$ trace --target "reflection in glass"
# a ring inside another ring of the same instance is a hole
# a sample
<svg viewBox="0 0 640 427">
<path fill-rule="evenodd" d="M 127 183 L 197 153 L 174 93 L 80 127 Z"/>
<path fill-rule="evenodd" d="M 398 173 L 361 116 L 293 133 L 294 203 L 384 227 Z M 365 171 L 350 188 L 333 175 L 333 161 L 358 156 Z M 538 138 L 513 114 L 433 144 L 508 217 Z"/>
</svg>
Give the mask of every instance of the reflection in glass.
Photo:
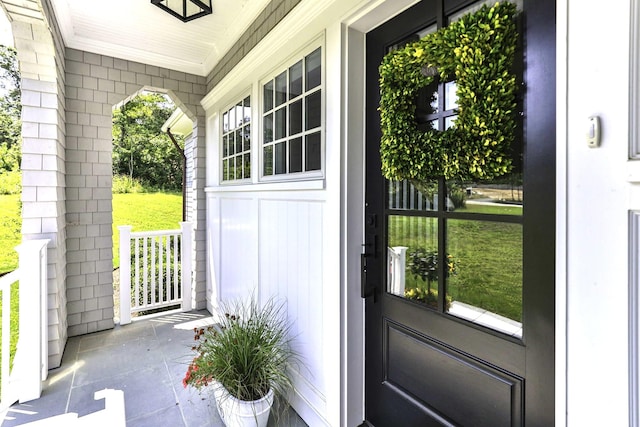
<svg viewBox="0 0 640 427">
<path fill-rule="evenodd" d="M 319 48 L 310 54 L 305 58 L 306 78 L 306 90 L 308 91 L 321 84 L 321 49 Z"/>
<path fill-rule="evenodd" d="M 289 129 L 289 135 L 295 135 L 302 132 L 302 99 L 294 102 L 290 104 L 289 111 L 290 116 Z"/>
<path fill-rule="evenodd" d="M 242 129 L 240 128 L 235 131 L 235 140 L 236 148 L 235 152 L 240 154 L 243 150 L 243 146 Z"/>
<path fill-rule="evenodd" d="M 387 192 L 388 192 L 387 201 L 389 209 L 401 209 L 425 211 L 434 211 L 437 207 L 437 196 L 438 186 L 436 181 L 428 182 L 411 182 L 407 180 L 403 181 L 388 181 L 388 185 Z"/>
<path fill-rule="evenodd" d="M 275 79 L 275 107 L 279 106 L 287 100 L 287 72 L 285 71 L 279 75 Z"/>
<path fill-rule="evenodd" d="M 268 146 L 264 147 L 263 154 L 263 175 L 268 176 L 273 175 L 273 145 Z"/>
<path fill-rule="evenodd" d="M 264 85 L 263 93 L 264 101 L 263 99 L 264 107 L 264 112 L 266 112 L 272 109 L 273 107 L 273 81 L 270 81 Z"/>
<path fill-rule="evenodd" d="M 222 179 L 224 180 L 228 180 L 228 159 L 224 159 L 226 160 L 223 160 L 223 164 Z"/>
<path fill-rule="evenodd" d="M 429 111 L 433 114 L 439 113 L 439 98 L 438 91 L 436 90 L 434 91 L 433 91 L 429 99 L 429 104 L 431 111 Z"/>
<path fill-rule="evenodd" d="M 305 100 L 306 111 L 305 113 L 306 123 L 305 130 L 313 129 L 321 125 L 321 91 L 317 91 L 312 94 L 307 96 Z"/>
<path fill-rule="evenodd" d="M 229 128 L 228 119 L 228 114 L 226 111 L 223 115 L 223 131 L 224 133 L 228 132 Z"/>
<path fill-rule="evenodd" d="M 426 304 L 430 308 L 437 309 L 438 281 L 438 227 L 437 218 L 392 215 L 388 217 L 388 239 L 387 258 L 388 262 L 387 277 L 387 292 L 405 298 Z"/>
<path fill-rule="evenodd" d="M 321 168 L 321 136 L 320 132 L 317 132 L 306 136 L 305 155 L 305 171 L 320 170 Z"/>
<path fill-rule="evenodd" d="M 274 139 L 277 140 L 286 137 L 287 120 L 286 115 L 286 107 L 276 110 L 275 115 L 274 132 L 275 130 Z"/>
<path fill-rule="evenodd" d="M 283 174 L 287 173 L 286 168 L 286 142 L 283 142 L 275 144 L 274 159 L 274 170 L 275 174 Z"/>
<path fill-rule="evenodd" d="M 302 138 L 298 137 L 290 141 L 290 168 L 289 172 L 292 173 L 298 172 L 302 172 Z"/>
<path fill-rule="evenodd" d="M 455 81 L 445 82 L 444 86 L 445 110 L 452 110 L 458 107 L 458 100 L 456 91 L 457 89 L 457 85 Z"/>
<path fill-rule="evenodd" d="M 269 114 L 265 116 L 264 117 L 263 127 L 264 127 L 263 133 L 264 143 L 269 143 L 273 141 L 273 114 Z"/>
<path fill-rule="evenodd" d="M 449 116 L 445 118 L 445 130 L 446 130 L 454 126 L 455 122 L 457 118 L 457 115 L 453 115 L 455 116 Z"/>
<path fill-rule="evenodd" d="M 449 220 L 447 231 L 447 249 L 454 272 L 447 278 L 447 290 L 454 302 L 449 310 L 451 314 L 511 335 L 521 336 L 522 304 L 522 224 L 485 221 L 461 220 Z"/>
<path fill-rule="evenodd" d="M 243 157 L 241 156 L 237 156 L 236 159 L 236 174 L 235 179 L 242 179 L 243 177 Z"/>
<path fill-rule="evenodd" d="M 522 173 L 516 172 L 510 174 L 496 179 L 479 182 L 462 181 L 447 181 L 448 198 L 456 205 L 456 211 L 467 213 L 482 214 L 511 215 L 516 215 L 521 216 L 523 213 L 523 190 Z"/>
<path fill-rule="evenodd" d="M 251 143 L 250 145 L 251 140 L 250 133 L 250 128 L 251 130 L 250 124 L 246 124 L 244 128 L 243 132 L 244 146 L 244 150 L 249 152 Z"/>
<path fill-rule="evenodd" d="M 289 99 L 292 99 L 302 94 L 302 60 L 297 63 L 289 68 L 290 81 L 289 86 Z"/>
<path fill-rule="evenodd" d="M 248 153 L 246 154 L 244 154 L 244 178 L 250 178 L 251 167 L 250 154 Z"/>
<path fill-rule="evenodd" d="M 434 119 L 429 122 L 431 129 L 436 130 L 440 130 L 439 127 L 439 121 L 438 119 Z"/>
</svg>

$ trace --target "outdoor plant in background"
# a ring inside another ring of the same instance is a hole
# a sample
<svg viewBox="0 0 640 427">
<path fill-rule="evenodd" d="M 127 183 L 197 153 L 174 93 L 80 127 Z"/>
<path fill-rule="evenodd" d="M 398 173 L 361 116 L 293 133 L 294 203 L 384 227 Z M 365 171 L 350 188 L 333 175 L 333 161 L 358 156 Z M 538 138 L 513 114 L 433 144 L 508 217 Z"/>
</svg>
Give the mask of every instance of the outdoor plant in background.
<svg viewBox="0 0 640 427">
<path fill-rule="evenodd" d="M 243 401 L 256 401 L 264 398 L 272 392 L 282 409 L 293 386 L 288 370 L 293 365 L 298 366 L 300 362 L 298 353 L 292 348 L 291 327 L 287 319 L 285 303 L 271 299 L 262 306 L 252 298 L 249 303 L 222 304 L 218 314 L 218 323 L 211 327 L 194 329 L 195 343 L 192 348 L 194 355 L 183 380 L 183 385 L 194 387 L 199 390 L 207 389 L 223 400 L 217 402 L 221 417 L 227 422 L 228 414 L 223 414 L 224 400 L 233 398 Z"/>
<path fill-rule="evenodd" d="M 432 282 L 437 287 L 439 274 L 438 261 L 438 252 L 435 250 L 429 250 L 421 247 L 408 252 L 408 269 L 413 276 L 422 280 L 426 285 L 426 289 L 419 286 L 405 290 L 405 297 L 409 299 L 416 300 L 432 306 L 437 306 L 437 290 L 432 290 Z M 456 263 L 453 256 L 449 254 L 447 256 L 447 264 L 445 268 L 445 278 L 456 273 Z M 450 296 L 446 294 L 445 301 L 446 309 L 450 308 L 452 300 Z"/>
</svg>

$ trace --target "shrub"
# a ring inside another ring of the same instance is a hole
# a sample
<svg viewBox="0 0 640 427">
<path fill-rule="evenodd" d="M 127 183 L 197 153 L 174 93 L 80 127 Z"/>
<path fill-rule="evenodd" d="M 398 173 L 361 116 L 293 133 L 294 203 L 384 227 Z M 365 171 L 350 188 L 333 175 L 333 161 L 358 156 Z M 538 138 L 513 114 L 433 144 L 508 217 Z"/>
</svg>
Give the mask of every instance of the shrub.
<svg viewBox="0 0 640 427">
<path fill-rule="evenodd" d="M 113 177 L 112 188 L 112 192 L 115 194 L 142 193 L 146 192 L 145 188 L 140 181 L 134 178 L 124 175 L 116 175 Z"/>
<path fill-rule="evenodd" d="M 20 171 L 8 171 L 0 172 L 0 194 L 5 195 L 20 194 L 22 189 L 21 182 L 21 175 Z"/>
</svg>

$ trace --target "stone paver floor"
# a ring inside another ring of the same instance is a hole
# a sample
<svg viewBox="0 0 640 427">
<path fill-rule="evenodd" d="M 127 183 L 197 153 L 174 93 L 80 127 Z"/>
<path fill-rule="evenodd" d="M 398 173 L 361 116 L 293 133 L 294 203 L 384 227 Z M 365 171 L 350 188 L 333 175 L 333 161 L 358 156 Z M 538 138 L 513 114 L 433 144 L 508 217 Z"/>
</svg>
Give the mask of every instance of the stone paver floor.
<svg viewBox="0 0 640 427">
<path fill-rule="evenodd" d="M 130 427 L 214 427 L 223 426 L 211 397 L 191 388 L 184 389 L 182 381 L 192 354 L 193 327 L 211 323 L 211 316 L 206 310 L 186 313 L 174 313 L 137 321 L 125 326 L 116 325 L 115 329 L 68 339 L 61 367 L 49 371 L 40 399 L 12 406 L 0 421 L 2 427 L 18 426 L 68 413 L 77 413 L 80 418 L 105 409 L 105 399 L 94 400 L 94 393 L 106 389 L 122 390 L 124 394 L 126 425 Z M 307 425 L 291 410 L 279 418 L 277 425 L 302 427 Z M 269 426 L 276 426 L 275 422 L 270 420 Z"/>
</svg>

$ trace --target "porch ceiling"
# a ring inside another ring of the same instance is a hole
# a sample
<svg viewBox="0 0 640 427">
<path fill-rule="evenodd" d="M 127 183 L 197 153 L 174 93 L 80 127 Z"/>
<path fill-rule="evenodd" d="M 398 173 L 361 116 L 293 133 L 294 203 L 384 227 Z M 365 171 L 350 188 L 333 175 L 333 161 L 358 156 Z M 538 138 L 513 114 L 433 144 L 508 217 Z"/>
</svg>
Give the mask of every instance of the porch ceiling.
<svg viewBox="0 0 640 427">
<path fill-rule="evenodd" d="M 204 76 L 208 74 L 215 65 L 268 3 L 270 0 L 213 0 L 213 14 L 186 23 L 182 22 L 155 6 L 148 0 L 118 0 L 98 1 L 76 0 L 51 0 L 65 43 L 67 47 L 144 63 Z"/>
</svg>

